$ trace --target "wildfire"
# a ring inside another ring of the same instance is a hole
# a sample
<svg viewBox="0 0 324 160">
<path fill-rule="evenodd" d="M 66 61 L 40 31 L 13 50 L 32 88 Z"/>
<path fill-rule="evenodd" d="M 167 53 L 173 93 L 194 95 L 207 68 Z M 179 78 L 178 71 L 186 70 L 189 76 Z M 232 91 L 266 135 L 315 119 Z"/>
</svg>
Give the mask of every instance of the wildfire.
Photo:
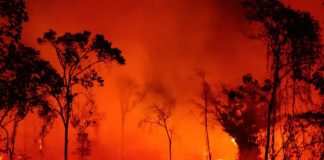
<svg viewBox="0 0 324 160">
<path fill-rule="evenodd" d="M 235 138 L 231 138 L 232 143 L 235 145 L 237 145 L 237 144 L 235 140 Z"/>
<path fill-rule="evenodd" d="M 43 148 L 43 144 L 41 139 L 38 140 L 39 146 L 39 150 L 42 150 Z M 0 158 L 0 160 L 1 160 L 1 159 Z"/>
</svg>

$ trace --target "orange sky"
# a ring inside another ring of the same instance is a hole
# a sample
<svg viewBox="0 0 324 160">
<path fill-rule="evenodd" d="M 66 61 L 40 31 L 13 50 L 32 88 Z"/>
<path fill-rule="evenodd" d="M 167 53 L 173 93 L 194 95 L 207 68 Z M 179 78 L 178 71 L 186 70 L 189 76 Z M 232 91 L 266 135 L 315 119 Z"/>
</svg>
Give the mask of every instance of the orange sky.
<svg viewBox="0 0 324 160">
<path fill-rule="evenodd" d="M 109 159 L 118 160 L 119 154 L 120 132 L 120 116 L 119 91 L 117 84 L 121 77 L 128 77 L 135 80 L 143 88 L 152 83 L 164 86 L 167 90 L 177 101 L 177 108 L 173 116 L 172 123 L 179 137 L 174 140 L 174 160 L 201 160 L 204 149 L 204 138 L 203 129 L 199 122 L 190 112 L 194 108 L 191 102 L 197 95 L 200 82 L 195 73 L 198 68 L 206 71 L 208 80 L 215 86 L 221 82 L 228 84 L 234 84 L 240 82 L 240 77 L 246 73 L 251 73 L 258 78 L 266 77 L 266 62 L 264 45 L 258 41 L 250 40 L 242 34 L 250 29 L 245 20 L 238 0 L 133 0 L 57 0 L 53 1 L 45 0 L 26 0 L 30 20 L 24 25 L 23 36 L 24 42 L 41 50 L 44 57 L 54 62 L 50 54 L 51 50 L 36 43 L 36 38 L 42 36 L 43 32 L 52 29 L 61 34 L 65 32 L 76 32 L 88 30 L 94 33 L 102 33 L 112 42 L 114 47 L 121 49 L 126 59 L 126 66 L 113 65 L 111 69 L 107 70 L 102 67 L 98 68 L 104 76 L 106 81 L 105 87 L 95 89 L 97 107 L 105 115 L 93 137 L 94 149 L 93 154 L 94 159 L 101 160 Z M 146 104 L 142 103 L 127 117 L 126 130 L 126 145 L 125 149 L 126 159 L 154 160 L 167 158 L 167 141 L 166 137 L 160 128 L 138 127 L 138 121 L 144 117 Z M 236 147 L 218 125 L 214 125 L 211 130 L 211 145 L 213 158 L 232 160 L 236 157 Z M 54 159 L 63 158 L 63 128 L 56 126 L 47 139 L 47 159 Z M 324 22 L 322 0 L 285 0 L 285 4 L 292 4 L 292 7 L 310 11 L 322 26 Z M 21 129 L 28 130 L 20 133 L 20 140 L 24 141 L 22 137 L 33 137 L 32 132 L 38 127 L 27 127 L 27 129 L 22 125 Z M 72 153 L 74 141 L 71 133 L 70 153 Z M 29 140 L 28 146 L 34 146 L 34 140 Z M 34 120 L 29 122 L 32 126 L 38 122 Z M 20 151 L 26 149 L 22 147 Z"/>
</svg>

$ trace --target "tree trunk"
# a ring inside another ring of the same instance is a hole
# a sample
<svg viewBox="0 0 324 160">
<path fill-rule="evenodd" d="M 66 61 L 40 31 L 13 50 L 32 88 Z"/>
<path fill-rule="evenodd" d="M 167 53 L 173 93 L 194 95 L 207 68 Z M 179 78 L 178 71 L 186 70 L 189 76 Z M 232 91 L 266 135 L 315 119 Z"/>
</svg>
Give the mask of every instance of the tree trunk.
<svg viewBox="0 0 324 160">
<path fill-rule="evenodd" d="M 205 103 L 204 116 L 205 132 L 206 139 L 206 143 L 208 158 L 206 159 L 210 160 L 212 159 L 211 157 L 210 144 L 209 140 L 208 125 L 208 104 L 207 93 L 204 94 L 206 94 L 204 98 L 205 98 Z"/>
<path fill-rule="evenodd" d="M 64 160 L 68 160 L 68 135 L 69 127 L 69 123 L 67 123 L 69 122 L 65 123 L 64 127 L 65 131 L 64 138 Z"/>
<path fill-rule="evenodd" d="M 265 151 L 265 160 L 268 160 L 269 148 L 270 144 L 270 140 L 271 120 L 271 115 L 274 109 L 276 105 L 276 102 L 277 90 L 280 84 L 280 79 L 279 75 L 280 67 L 280 57 L 279 52 L 276 52 L 275 55 L 275 64 L 274 75 L 273 88 L 272 90 L 270 102 L 268 108 L 267 129 L 267 133 Z M 273 117 L 276 117 L 276 115 L 273 115 Z M 274 144 L 274 140 L 273 138 L 273 142 Z M 273 113 L 273 114 L 277 114 L 275 113 Z M 273 137 L 274 139 L 274 134 Z M 280 48 L 279 46 L 278 48 Z"/>
<path fill-rule="evenodd" d="M 67 91 L 66 95 L 66 99 L 67 103 L 65 116 L 66 118 L 64 122 L 63 121 L 65 129 L 64 140 L 64 160 L 68 160 L 68 143 L 69 127 L 70 117 L 70 113 L 72 109 L 72 102 L 73 96 L 71 95 L 73 95 L 70 89 L 70 81 L 69 79 L 68 84 L 66 87 L 66 91 Z"/>
<path fill-rule="evenodd" d="M 172 160 L 172 141 L 170 137 L 169 140 L 169 160 Z"/>
<path fill-rule="evenodd" d="M 121 153 L 120 157 L 121 155 L 121 160 L 125 159 L 124 158 L 124 144 L 125 130 L 125 125 L 126 113 L 122 113 L 121 122 L 121 151 L 120 155 Z"/>
<path fill-rule="evenodd" d="M 11 147 L 9 151 L 9 156 L 10 160 L 14 160 L 15 143 L 16 133 L 17 135 L 18 120 L 15 120 L 14 122 L 13 131 L 11 139 Z"/>
<path fill-rule="evenodd" d="M 169 130 L 166 123 L 164 123 L 164 126 L 163 126 L 167 135 L 168 141 L 168 148 L 169 156 L 169 160 L 172 160 L 172 132 L 170 131 Z"/>
</svg>

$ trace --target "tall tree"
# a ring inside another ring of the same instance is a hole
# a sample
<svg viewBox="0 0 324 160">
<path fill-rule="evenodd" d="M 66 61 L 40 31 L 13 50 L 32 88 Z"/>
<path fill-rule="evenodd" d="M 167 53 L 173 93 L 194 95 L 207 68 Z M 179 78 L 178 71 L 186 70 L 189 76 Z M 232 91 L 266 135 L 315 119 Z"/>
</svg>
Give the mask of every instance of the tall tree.
<svg viewBox="0 0 324 160">
<path fill-rule="evenodd" d="M 135 109 L 135 108 L 145 97 L 146 92 L 140 91 L 139 85 L 132 79 L 128 77 L 123 77 L 117 82 L 120 82 L 118 86 L 119 86 L 120 95 L 121 113 L 121 155 L 120 155 L 122 160 L 124 159 L 124 145 L 125 129 L 125 125 L 127 117 L 127 116 L 131 111 Z"/>
<path fill-rule="evenodd" d="M 164 130 L 165 134 L 167 137 L 168 142 L 168 146 L 169 160 L 172 160 L 172 144 L 175 133 L 174 129 L 171 125 L 170 120 L 174 111 L 176 105 L 176 101 L 174 97 L 169 93 L 165 87 L 158 83 L 153 83 L 148 86 L 149 89 L 147 94 L 149 96 L 145 99 L 148 100 L 152 100 L 151 102 L 147 102 L 150 104 L 149 109 L 148 115 L 142 120 L 139 122 L 139 126 L 146 124 L 153 125 L 160 127 Z"/>
<path fill-rule="evenodd" d="M 48 62 L 41 59 L 38 52 L 31 48 L 26 47 L 20 44 L 18 49 L 14 45 L 10 45 L 9 52 L 6 56 L 2 55 L 4 65 L 1 69 L 0 74 L 0 94 L 1 92 L 0 100 L 1 104 L 0 108 L 1 114 L 0 122 L 1 128 L 5 131 L 6 135 L 5 139 L 7 141 L 5 149 L 10 152 L 10 157 L 13 158 L 14 154 L 14 149 L 15 139 L 19 122 L 25 118 L 27 114 L 35 108 L 42 109 L 38 111 L 40 116 L 47 116 L 50 111 L 46 97 L 48 91 L 43 89 L 60 83 L 60 79 L 58 75 Z M 9 133 L 7 129 L 10 124 L 13 132 Z M 52 92 L 58 92 L 53 89 Z"/>
<path fill-rule="evenodd" d="M 103 35 L 97 34 L 93 37 L 90 37 L 91 33 L 87 31 L 80 33 L 66 33 L 61 36 L 57 36 L 53 30 L 50 30 L 45 33 L 43 37 L 38 39 L 39 44 L 40 43 L 48 42 L 55 50 L 54 54 L 58 60 L 59 64 L 59 72 L 63 81 L 62 86 L 55 86 L 61 89 L 62 93 L 58 94 L 52 94 L 52 96 L 57 103 L 51 106 L 58 114 L 62 121 L 65 130 L 64 137 L 64 159 L 68 160 L 68 142 L 69 128 L 71 117 L 75 103 L 75 99 L 84 90 L 91 89 L 96 83 L 100 86 L 103 86 L 104 82 L 103 78 L 98 73 L 94 67 L 100 64 L 115 62 L 119 64 L 125 64 L 125 60 L 119 49 L 112 47 L 110 42 L 106 40 Z"/>
<path fill-rule="evenodd" d="M 207 155 L 206 153 L 207 160 L 211 160 L 212 158 L 210 143 L 209 132 L 209 121 L 210 113 L 212 113 L 212 107 L 213 107 L 210 102 L 210 98 L 213 96 L 212 93 L 211 89 L 208 83 L 205 78 L 205 74 L 203 72 L 199 72 L 198 75 L 201 79 L 201 87 L 199 93 L 199 98 L 200 98 L 202 103 L 194 103 L 198 106 L 202 116 L 203 121 L 202 123 L 204 127 L 206 151 Z"/>
<path fill-rule="evenodd" d="M 1 139 L 3 143 L 0 151 L 9 154 L 9 159 L 14 159 L 15 144 L 18 124 L 24 119 L 28 113 L 35 109 L 39 109 L 39 116 L 46 116 L 49 111 L 48 103 L 46 100 L 47 91 L 43 89 L 44 87 L 54 85 L 60 81 L 58 75 L 48 62 L 40 58 L 39 52 L 32 48 L 25 46 L 20 42 L 22 29 L 22 23 L 27 21 L 28 17 L 24 1 L 20 0 L 1 0 L 0 3 L 0 111 L 1 115 L 0 119 L 1 135 Z"/>
<path fill-rule="evenodd" d="M 298 88 L 303 88 L 305 91 L 301 94 L 310 94 L 309 88 L 300 82 L 301 77 L 309 77 L 313 71 L 315 65 L 323 56 L 321 53 L 321 45 L 318 22 L 313 19 L 310 14 L 302 11 L 292 9 L 283 5 L 279 0 L 242 0 L 242 4 L 245 10 L 245 14 L 248 20 L 253 22 L 257 22 L 263 25 L 264 32 L 260 34 L 260 38 L 264 39 L 268 49 L 268 55 L 271 66 L 271 71 L 273 86 L 270 101 L 268 107 L 268 112 L 267 133 L 265 149 L 265 160 L 269 159 L 270 135 L 272 135 L 271 140 L 271 159 L 275 158 L 274 148 L 275 142 L 275 128 L 277 110 L 281 100 L 278 95 L 284 91 L 291 94 L 293 103 L 295 103 L 297 92 Z M 292 106 L 291 111 L 295 113 L 295 105 Z M 291 86 L 290 89 L 282 87 L 286 86 Z M 283 81 L 287 84 L 282 84 Z"/>
<path fill-rule="evenodd" d="M 162 127 L 167 137 L 168 141 L 168 146 L 169 160 L 172 160 L 172 143 L 174 135 L 174 129 L 170 127 L 169 121 L 171 117 L 172 113 L 172 111 L 175 105 L 174 102 L 166 102 L 162 104 L 152 104 L 154 105 L 150 106 L 151 112 L 151 116 L 147 117 L 143 120 L 142 119 L 141 123 L 146 123 L 160 127 Z"/>
</svg>

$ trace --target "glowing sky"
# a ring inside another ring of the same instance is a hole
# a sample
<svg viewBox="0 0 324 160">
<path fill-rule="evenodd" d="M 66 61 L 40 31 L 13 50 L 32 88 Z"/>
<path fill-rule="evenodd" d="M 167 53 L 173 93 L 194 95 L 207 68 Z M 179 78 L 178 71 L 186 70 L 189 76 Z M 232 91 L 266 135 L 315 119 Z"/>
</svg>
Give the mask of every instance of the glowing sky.
<svg viewBox="0 0 324 160">
<path fill-rule="evenodd" d="M 204 146 L 204 140 L 203 127 L 195 117 L 200 113 L 191 114 L 195 110 L 191 101 L 197 97 L 200 82 L 196 75 L 197 68 L 206 71 L 207 78 L 214 87 L 221 83 L 234 84 L 239 82 L 242 75 L 246 73 L 252 73 L 258 78 L 266 77 L 266 66 L 265 49 L 262 42 L 248 39 L 243 33 L 249 33 L 249 27 L 244 17 L 238 0 L 120 0 L 26 0 L 30 20 L 24 25 L 23 36 L 23 42 L 43 51 L 41 55 L 55 64 L 54 58 L 50 53 L 54 51 L 47 47 L 39 46 L 36 42 L 36 38 L 42 36 L 43 32 L 53 29 L 60 34 L 67 32 L 79 32 L 87 29 L 93 33 L 102 33 L 112 42 L 114 47 L 121 49 L 126 59 L 126 66 L 113 65 L 111 69 L 98 68 L 104 76 L 106 82 L 105 87 L 95 89 L 96 101 L 98 107 L 104 116 L 99 127 L 95 129 L 93 137 L 94 145 L 93 157 L 98 160 L 119 159 L 120 129 L 120 110 L 118 81 L 123 77 L 128 77 L 135 80 L 142 89 L 153 83 L 162 86 L 177 100 L 177 108 L 171 122 L 178 134 L 174 141 L 174 159 L 181 160 L 198 160 L 203 158 Z M 139 120 L 143 118 L 146 112 L 146 106 L 143 102 L 127 117 L 125 157 L 129 159 L 154 160 L 167 158 L 167 143 L 165 135 L 159 127 L 138 127 Z M 236 146 L 216 123 L 211 129 L 211 145 L 213 157 L 230 160 L 236 157 Z M 56 159 L 63 156 L 63 131 L 60 126 L 56 126 L 46 140 L 47 154 L 47 159 Z M 310 11 L 322 26 L 324 21 L 322 0 L 285 0 L 285 4 L 292 4 L 292 7 Z M 32 134 L 36 127 L 25 127 L 23 123 L 21 127 L 26 132 L 20 132 L 20 141 L 24 142 L 23 137 L 29 136 L 27 148 L 35 146 Z M 73 138 L 73 133 L 70 134 L 70 150 L 72 155 L 74 143 Z M 31 120 L 25 125 L 32 126 L 36 125 L 37 120 Z M 20 148 L 21 152 L 26 148 Z M 61 125 L 60 120 L 57 125 Z"/>
</svg>

